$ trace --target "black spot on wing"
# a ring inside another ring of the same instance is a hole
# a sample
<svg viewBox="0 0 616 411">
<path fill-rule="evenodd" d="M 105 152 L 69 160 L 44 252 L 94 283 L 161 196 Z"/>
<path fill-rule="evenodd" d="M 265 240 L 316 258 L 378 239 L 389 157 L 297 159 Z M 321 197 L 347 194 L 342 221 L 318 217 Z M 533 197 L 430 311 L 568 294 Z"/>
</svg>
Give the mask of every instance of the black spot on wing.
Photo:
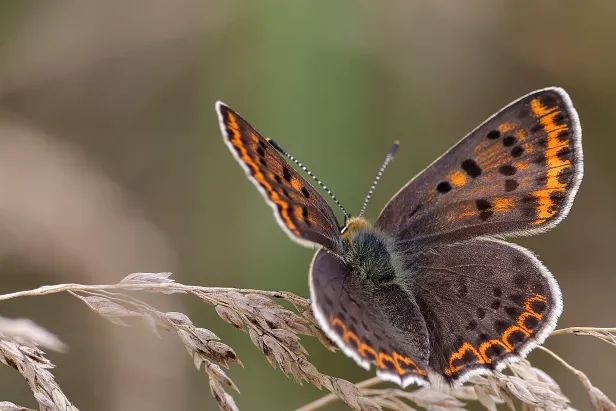
<svg viewBox="0 0 616 411">
<path fill-rule="evenodd" d="M 489 132 L 488 132 L 486 136 L 488 139 L 495 140 L 499 138 L 501 134 L 500 133 L 498 130 L 493 130 Z"/>
<path fill-rule="evenodd" d="M 539 324 L 539 322 L 537 318 L 533 316 L 528 316 L 524 321 L 524 323 L 525 327 L 531 330 L 535 329 Z"/>
<path fill-rule="evenodd" d="M 476 206 L 477 210 L 482 211 L 483 211 L 487 210 L 491 208 L 491 203 L 486 199 L 480 199 L 476 200 Z"/>
<path fill-rule="evenodd" d="M 439 193 L 443 194 L 448 192 L 451 191 L 452 187 L 450 183 L 446 181 L 443 181 L 439 183 L 436 188 Z"/>
<path fill-rule="evenodd" d="M 516 138 L 513 136 L 508 136 L 503 139 L 503 144 L 505 147 L 509 147 L 516 143 Z"/>
<path fill-rule="evenodd" d="M 470 177 L 475 178 L 481 175 L 482 171 L 478 164 L 475 161 L 471 159 L 467 159 L 462 162 L 461 165 L 462 168 Z"/>
<path fill-rule="evenodd" d="M 511 192 L 517 189 L 519 185 L 519 183 L 514 179 L 506 179 L 505 182 L 505 191 L 507 192 Z"/>
<path fill-rule="evenodd" d="M 288 167 L 284 166 L 283 167 L 283 177 L 286 181 L 290 183 L 291 181 L 291 175 L 289 170 Z"/>
<path fill-rule="evenodd" d="M 537 313 L 540 314 L 544 313 L 544 312 L 547 308 L 547 303 L 544 301 L 536 300 L 531 303 L 531 309 Z"/>
<path fill-rule="evenodd" d="M 516 169 L 516 168 L 510 165 L 504 165 L 499 168 L 499 173 L 506 176 L 511 176 L 515 174 L 517 170 Z"/>
<path fill-rule="evenodd" d="M 512 156 L 517 158 L 521 156 L 524 152 L 524 149 L 520 146 L 516 146 L 511 150 L 511 154 Z"/>
<path fill-rule="evenodd" d="M 514 346 L 516 346 L 521 343 L 526 339 L 526 335 L 520 330 L 515 330 L 510 334 L 508 338 L 508 342 Z"/>
</svg>

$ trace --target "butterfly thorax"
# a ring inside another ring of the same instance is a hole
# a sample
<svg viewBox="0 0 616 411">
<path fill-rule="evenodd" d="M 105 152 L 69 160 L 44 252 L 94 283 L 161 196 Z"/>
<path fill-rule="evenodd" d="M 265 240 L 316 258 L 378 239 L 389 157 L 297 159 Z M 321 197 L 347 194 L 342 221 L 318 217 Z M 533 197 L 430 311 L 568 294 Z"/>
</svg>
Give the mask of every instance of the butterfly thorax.
<svg viewBox="0 0 616 411">
<path fill-rule="evenodd" d="M 384 234 L 363 218 L 355 217 L 350 220 L 343 233 L 344 246 L 342 254 L 342 258 L 353 273 L 356 273 L 363 279 L 368 281 L 377 287 L 385 286 L 396 282 L 396 271 L 393 262 L 393 253 L 391 243 L 385 234 Z"/>
</svg>

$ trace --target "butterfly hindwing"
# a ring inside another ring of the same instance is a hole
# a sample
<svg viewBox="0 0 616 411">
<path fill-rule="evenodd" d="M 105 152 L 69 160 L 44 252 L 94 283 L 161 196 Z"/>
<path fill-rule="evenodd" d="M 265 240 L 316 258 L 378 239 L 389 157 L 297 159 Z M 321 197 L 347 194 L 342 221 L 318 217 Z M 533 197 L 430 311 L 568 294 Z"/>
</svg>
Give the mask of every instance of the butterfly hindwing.
<svg viewBox="0 0 616 411">
<path fill-rule="evenodd" d="M 483 235 L 525 235 L 549 229 L 558 223 L 568 212 L 582 177 L 581 131 L 577 114 L 566 92 L 559 88 L 548 88 L 531 93 L 508 105 L 469 134 L 400 190 L 384 208 L 375 225 L 401 239 L 409 249 L 413 244 L 451 242 Z"/>
<path fill-rule="evenodd" d="M 535 346 L 542 343 L 554 328 L 562 310 L 561 294 L 558 285 L 550 273 L 531 252 L 519 246 L 492 239 L 474 239 L 466 242 L 440 246 L 427 253 L 414 256 L 408 263 L 414 273 L 414 294 L 430 332 L 430 354 L 429 366 L 450 383 L 456 385 L 465 381 L 473 375 L 503 368 L 505 360 L 523 358 Z"/>
<path fill-rule="evenodd" d="M 329 338 L 335 341 L 345 354 L 354 359 L 361 366 L 369 370 L 370 363 L 376 365 L 377 373 L 381 378 L 405 386 L 411 383 L 425 384 L 428 380 L 427 362 L 429 353 L 428 331 L 413 296 L 392 285 L 375 290 L 361 278 L 359 274 L 348 267 L 337 257 L 325 250 L 319 250 L 314 257 L 310 272 L 310 284 L 312 300 L 312 306 L 319 323 Z"/>
<path fill-rule="evenodd" d="M 276 149 L 256 130 L 238 114 L 219 101 L 216 106 L 222 132 L 226 142 L 234 156 L 246 171 L 250 180 L 255 184 L 269 205 L 273 208 L 277 221 L 290 238 L 304 245 L 312 246 L 319 245 L 332 250 L 338 250 L 341 241 L 340 230 L 335 215 L 323 197 L 298 173 L 289 165 Z"/>
</svg>

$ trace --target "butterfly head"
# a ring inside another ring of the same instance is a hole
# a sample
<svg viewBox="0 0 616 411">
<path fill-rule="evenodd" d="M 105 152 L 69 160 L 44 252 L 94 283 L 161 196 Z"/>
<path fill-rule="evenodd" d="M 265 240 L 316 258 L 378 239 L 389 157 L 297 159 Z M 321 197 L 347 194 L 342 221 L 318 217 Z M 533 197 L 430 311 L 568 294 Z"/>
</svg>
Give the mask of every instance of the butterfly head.
<svg viewBox="0 0 616 411">
<path fill-rule="evenodd" d="M 341 229 L 342 238 L 348 241 L 354 236 L 352 235 L 362 230 L 369 230 L 372 228 L 372 224 L 368 222 L 365 218 L 361 217 L 351 217 L 346 221 L 345 226 Z"/>
</svg>

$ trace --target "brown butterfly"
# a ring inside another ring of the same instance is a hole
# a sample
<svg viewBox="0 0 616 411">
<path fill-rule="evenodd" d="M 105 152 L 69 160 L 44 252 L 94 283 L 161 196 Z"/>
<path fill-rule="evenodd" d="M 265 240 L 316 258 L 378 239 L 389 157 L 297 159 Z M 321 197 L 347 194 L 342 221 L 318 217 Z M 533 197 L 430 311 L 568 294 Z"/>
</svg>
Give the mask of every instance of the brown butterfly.
<svg viewBox="0 0 616 411">
<path fill-rule="evenodd" d="M 497 112 L 409 182 L 387 204 L 373 225 L 362 217 L 366 202 L 359 216 L 351 218 L 345 210 L 345 223 L 341 227 L 326 200 L 286 162 L 285 157 L 302 166 L 276 143 L 263 137 L 249 123 L 221 102 L 216 105 L 225 142 L 274 211 L 277 221 L 290 238 L 304 245 L 318 248 L 310 270 L 310 286 L 313 310 L 323 331 L 349 356 L 366 369 L 375 364 L 379 377 L 403 385 L 445 382 L 456 386 L 474 375 L 489 373 L 524 357 L 551 333 L 562 311 L 561 291 L 551 274 L 529 250 L 494 237 L 532 235 L 552 228 L 567 215 L 583 175 L 581 133 L 578 117 L 567 93 L 559 88 L 546 88 L 526 95 Z M 393 146 L 377 178 L 392 158 L 398 144 Z"/>
</svg>

